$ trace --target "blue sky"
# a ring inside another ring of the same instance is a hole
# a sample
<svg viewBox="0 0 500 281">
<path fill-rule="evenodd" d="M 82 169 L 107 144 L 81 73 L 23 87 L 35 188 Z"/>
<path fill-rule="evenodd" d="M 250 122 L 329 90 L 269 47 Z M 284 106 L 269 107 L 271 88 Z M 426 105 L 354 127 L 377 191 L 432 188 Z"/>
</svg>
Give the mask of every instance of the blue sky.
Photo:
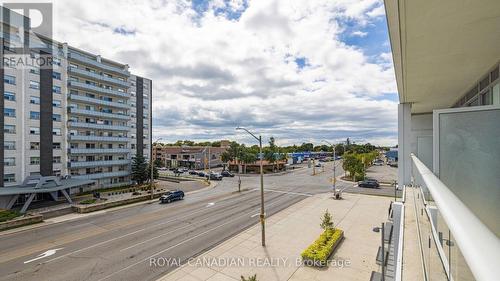
<svg viewBox="0 0 500 281">
<path fill-rule="evenodd" d="M 397 93 L 382 0 L 295 0 L 291 1 L 271 0 L 219 0 L 186 2 L 182 0 L 150 1 L 55 0 L 57 28 L 55 32 L 58 39 L 81 48 L 130 65 L 131 72 L 153 79 L 153 135 L 172 142 L 179 139 L 210 140 L 228 139 L 246 142 L 253 141 L 233 129 L 238 126 L 245 126 L 267 138 L 274 136 L 280 145 L 299 143 L 305 140 L 319 143 L 323 139 L 337 141 L 350 137 L 355 140 L 385 145 L 397 144 Z M 119 16 L 109 17 L 110 10 L 116 11 Z"/>
</svg>

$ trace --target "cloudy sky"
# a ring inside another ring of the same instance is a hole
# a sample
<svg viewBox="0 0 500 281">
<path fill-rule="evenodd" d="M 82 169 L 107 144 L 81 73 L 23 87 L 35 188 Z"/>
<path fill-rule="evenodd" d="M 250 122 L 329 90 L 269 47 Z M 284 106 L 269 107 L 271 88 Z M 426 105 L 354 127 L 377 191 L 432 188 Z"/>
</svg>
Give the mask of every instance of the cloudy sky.
<svg viewBox="0 0 500 281">
<path fill-rule="evenodd" d="M 153 136 L 169 141 L 181 139 L 206 140 L 230 139 L 250 143 L 251 139 L 235 130 L 235 126 L 243 126 L 262 134 L 265 139 L 273 135 L 280 145 L 325 139 L 332 141 L 348 138 L 383 145 L 392 145 L 397 143 L 397 94 L 382 0 L 262 0 L 256 1 L 234 0 L 192 1 L 172 0 L 143 1 L 59 0 L 54 2 L 55 16 L 55 39 L 130 65 L 132 72 L 153 79 Z"/>
</svg>

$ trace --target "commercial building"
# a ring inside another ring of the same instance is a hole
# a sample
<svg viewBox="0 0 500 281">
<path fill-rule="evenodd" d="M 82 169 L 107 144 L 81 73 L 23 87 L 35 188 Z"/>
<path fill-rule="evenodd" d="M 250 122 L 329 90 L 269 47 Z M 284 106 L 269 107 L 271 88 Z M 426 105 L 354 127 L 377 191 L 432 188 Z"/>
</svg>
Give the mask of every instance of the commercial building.
<svg viewBox="0 0 500 281">
<path fill-rule="evenodd" d="M 0 126 L 4 128 L 0 134 L 0 183 L 4 186 L 20 186 L 29 176 L 56 176 L 95 182 L 92 188 L 98 188 L 129 184 L 131 180 L 131 160 L 133 156 L 140 153 L 149 159 L 151 148 L 151 108 L 152 80 L 131 74 L 128 65 L 113 61 L 37 34 L 29 34 L 31 41 L 40 40 L 47 48 L 49 53 L 44 53 L 36 48 L 29 49 L 28 53 L 19 53 L 19 49 L 11 47 L 20 43 L 19 36 L 23 30 L 29 30 L 30 19 L 2 7 L 2 56 L 3 66 L 0 75 L 0 109 L 3 113 L 0 117 Z M 36 65 L 20 65 L 13 59 L 25 56 L 37 59 L 49 55 L 53 62 L 50 68 Z"/>
<path fill-rule="evenodd" d="M 499 77 L 500 45 L 500 2 L 495 0 L 477 1 L 425 1 L 385 0 L 386 11 L 400 103 L 398 113 L 399 133 L 398 162 L 398 184 L 405 189 L 402 201 L 392 205 L 393 222 L 391 226 L 393 238 L 385 250 L 389 255 L 378 274 L 373 274 L 372 278 L 380 278 L 382 274 L 389 280 L 496 280 L 500 274 L 500 222 L 498 218 L 500 211 L 500 112 L 500 81 Z"/>
<path fill-rule="evenodd" d="M 157 145 L 153 147 L 153 151 L 154 159 L 159 161 L 163 166 L 168 168 L 185 167 L 192 169 L 200 169 L 218 167 L 222 166 L 224 164 L 221 159 L 221 154 L 226 151 L 229 146 L 229 143 L 225 141 L 221 141 L 221 147 L 197 146 L 175 146 Z"/>
</svg>

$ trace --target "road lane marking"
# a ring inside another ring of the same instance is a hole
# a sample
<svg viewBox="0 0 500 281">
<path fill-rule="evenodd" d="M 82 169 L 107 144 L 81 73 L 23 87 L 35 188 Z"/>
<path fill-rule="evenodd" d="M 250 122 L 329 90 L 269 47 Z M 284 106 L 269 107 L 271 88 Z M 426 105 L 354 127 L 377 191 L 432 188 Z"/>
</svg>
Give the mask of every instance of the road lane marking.
<svg viewBox="0 0 500 281">
<path fill-rule="evenodd" d="M 215 203 L 213 202 L 209 203 L 208 203 L 206 207 L 210 207 L 215 205 Z"/>
<path fill-rule="evenodd" d="M 266 189 L 263 191 L 266 191 L 280 193 L 295 195 L 305 196 L 310 197 L 314 195 L 306 193 L 293 192 L 277 190 L 270 189 Z M 253 189 L 256 190 L 260 190 L 258 189 Z"/>
<path fill-rule="evenodd" d="M 248 216 L 250 214 L 254 212 L 252 211 L 253 212 L 248 212 L 243 215 L 237 217 L 222 224 L 203 232 L 196 235 L 180 242 L 165 249 L 155 253 L 152 255 L 144 259 L 139 261 L 119 270 L 100 279 L 97 281 L 102 281 L 107 279 L 111 277 L 116 274 L 129 269 L 152 258 L 153 257 L 170 250 L 174 248 L 184 244 L 190 241 L 206 234 L 221 227 L 233 222 L 238 219 L 242 217 Z M 276 205 L 280 201 L 277 201 L 266 206 L 269 207 L 273 205 Z"/>
<path fill-rule="evenodd" d="M 257 213 L 251 216 L 249 217 L 253 218 L 260 215 L 260 213 Z M 263 214 L 266 215 L 266 213 Z"/>
<path fill-rule="evenodd" d="M 62 249 L 64 248 L 55 248 L 57 249 L 52 249 L 48 250 L 43 253 L 38 255 L 37 257 L 24 262 L 24 264 L 25 264 L 41 259 L 54 255 L 56 252 L 57 251 Z"/>
</svg>

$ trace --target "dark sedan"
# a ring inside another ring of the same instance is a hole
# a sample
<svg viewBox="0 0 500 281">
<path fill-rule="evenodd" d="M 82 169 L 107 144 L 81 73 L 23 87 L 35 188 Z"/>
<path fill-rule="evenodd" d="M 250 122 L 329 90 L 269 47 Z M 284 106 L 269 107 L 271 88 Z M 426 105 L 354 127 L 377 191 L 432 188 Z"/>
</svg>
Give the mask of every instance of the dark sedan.
<svg viewBox="0 0 500 281">
<path fill-rule="evenodd" d="M 371 188 L 379 188 L 380 186 L 377 180 L 371 179 L 366 179 L 366 180 L 358 182 L 358 186 L 360 187 Z"/>
<path fill-rule="evenodd" d="M 224 171 L 222 171 L 221 174 L 223 177 L 235 177 L 233 176 L 235 175 L 230 172 L 226 170 Z"/>
</svg>

